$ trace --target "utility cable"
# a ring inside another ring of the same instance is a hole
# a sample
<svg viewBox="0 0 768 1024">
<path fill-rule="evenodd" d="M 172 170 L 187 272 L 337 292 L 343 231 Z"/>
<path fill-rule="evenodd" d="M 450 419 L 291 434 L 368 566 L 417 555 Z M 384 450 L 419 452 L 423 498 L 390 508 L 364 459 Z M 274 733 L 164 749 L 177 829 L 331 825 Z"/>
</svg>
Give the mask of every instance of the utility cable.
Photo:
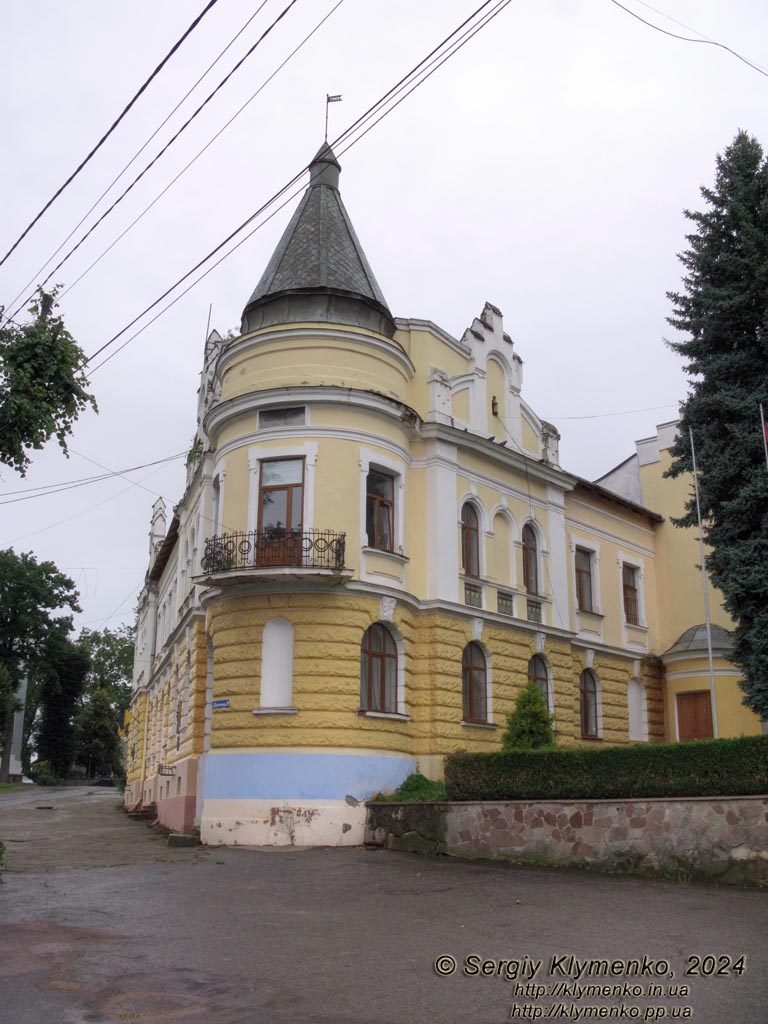
<svg viewBox="0 0 768 1024">
<path fill-rule="evenodd" d="M 304 167 L 274 195 L 236 228 L 220 243 L 123 328 L 88 357 L 86 362 L 90 364 L 99 355 L 113 344 L 174 291 L 207 263 L 249 225 L 289 191 L 301 178 L 308 168 Z M 333 147 L 346 138 L 395 94 L 403 84 L 421 70 L 426 63 L 471 21 L 490 4 L 492 0 L 486 0 L 475 12 L 466 19 L 409 72 L 339 136 L 332 142 Z M 499 0 L 490 17 L 485 19 L 482 28 L 495 18 L 512 0 Z M 203 278 L 247 239 L 242 240 L 204 273 L 195 283 Z M 154 322 L 156 316 L 122 345 L 113 355 Z M 469 39 L 464 39 L 462 43 L 453 50 L 450 56 L 454 55 Z M 106 359 L 91 369 L 91 374 L 106 363 Z M 353 146 L 360 139 L 355 139 L 346 146 L 344 152 Z M 159 316 L 179 299 L 180 295 L 160 312 Z M 383 119 L 389 111 L 384 111 L 375 123 Z M 409 90 L 417 88 L 428 75 Z"/>
<path fill-rule="evenodd" d="M 45 270 L 48 265 L 58 254 L 122 176 L 159 133 L 197 87 L 232 46 L 249 25 L 257 16 L 269 0 L 262 0 L 261 4 L 247 20 L 235 35 L 189 89 L 170 112 L 118 173 L 72 229 L 53 253 L 7 305 L 13 306 L 25 292 L 29 289 Z"/>
<path fill-rule="evenodd" d="M 35 536 L 48 530 L 69 522 L 80 516 L 113 500 L 121 496 L 130 491 L 131 487 L 127 487 L 116 493 L 72 515 L 41 528 L 23 535 L 14 538 L 8 543 L 12 544 L 32 536 Z M 144 488 L 141 481 L 131 481 L 131 486 L 139 487 L 145 490 L 149 490 L 148 488 Z M 151 472 L 143 477 L 142 481 L 147 479 L 157 472 L 159 467 L 155 467 Z M 156 497 L 163 497 L 155 492 L 150 492 Z"/>
<path fill-rule="evenodd" d="M 11 495 L 21 494 L 23 497 L 14 497 L 9 500 L 0 500 L 0 506 L 41 497 L 47 497 L 53 494 L 59 493 L 120 476 L 146 468 L 152 467 L 167 463 L 185 456 L 187 452 L 181 452 L 158 460 L 119 471 L 110 471 L 97 475 L 59 484 L 46 485 L 39 487 L 6 492 L 2 495 L 4 499 Z"/>
<path fill-rule="evenodd" d="M 1 267 L 29 232 L 66 188 L 72 182 L 119 125 L 139 98 L 203 18 L 219 0 L 210 0 L 205 7 L 170 50 L 135 94 L 121 113 L 102 137 L 74 171 L 48 201 L 26 228 L 4 256 L 0 260 Z"/>
<path fill-rule="evenodd" d="M 649 27 L 665 35 L 678 40 L 698 44 L 715 46 L 729 53 L 745 64 L 765 77 L 768 77 L 768 72 L 725 44 L 708 38 L 696 38 L 677 34 L 661 27 L 646 19 L 622 4 L 617 0 L 609 0 L 616 6 L 637 20 Z"/>
<path fill-rule="evenodd" d="M 99 226 L 109 216 L 145 175 L 162 157 L 215 96 L 246 61 L 299 0 L 291 0 L 287 5 L 216 87 L 197 108 L 153 158 L 94 223 L 48 274 L 40 287 L 44 287 L 51 279 Z M 33 296 L 31 296 L 20 305 L 25 306 Z M 19 308 L 12 315 L 17 315 Z"/>
<path fill-rule="evenodd" d="M 176 175 L 169 183 L 110 244 L 101 253 L 78 277 L 61 292 L 59 297 L 62 298 L 76 286 L 122 239 L 155 205 L 244 111 L 248 106 L 286 65 L 342 4 L 345 0 L 338 0 L 331 9 L 304 38 L 223 126 Z"/>
</svg>

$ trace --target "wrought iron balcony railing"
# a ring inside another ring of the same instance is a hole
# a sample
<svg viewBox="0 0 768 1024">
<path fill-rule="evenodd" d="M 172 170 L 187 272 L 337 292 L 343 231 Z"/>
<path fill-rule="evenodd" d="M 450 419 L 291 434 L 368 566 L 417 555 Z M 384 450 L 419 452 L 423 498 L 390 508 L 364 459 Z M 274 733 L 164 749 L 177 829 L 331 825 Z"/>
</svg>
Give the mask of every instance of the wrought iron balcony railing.
<svg viewBox="0 0 768 1024">
<path fill-rule="evenodd" d="M 206 538 L 201 566 L 204 573 L 213 574 L 246 569 L 285 568 L 294 567 L 298 568 L 344 570 L 345 534 L 326 530 L 311 530 L 297 531 L 272 528 L 264 531 L 237 532 Z"/>
</svg>

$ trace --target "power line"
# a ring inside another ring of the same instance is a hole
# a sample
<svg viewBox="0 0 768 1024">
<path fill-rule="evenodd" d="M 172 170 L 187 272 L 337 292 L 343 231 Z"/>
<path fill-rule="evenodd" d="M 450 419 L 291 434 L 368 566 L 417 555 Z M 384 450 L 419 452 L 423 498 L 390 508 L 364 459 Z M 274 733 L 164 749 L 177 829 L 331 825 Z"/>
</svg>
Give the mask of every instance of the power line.
<svg viewBox="0 0 768 1024">
<path fill-rule="evenodd" d="M 116 498 L 120 497 L 132 488 L 128 487 L 71 515 L 39 529 L 14 538 L 9 543 L 13 544 L 18 541 L 42 533 L 71 521 L 86 513 L 91 511 Z M 142 482 L 138 481 L 131 481 L 131 486 L 135 486 L 147 490 L 157 498 L 162 496 L 143 487 Z M 157 471 L 157 466 L 150 473 L 141 479 L 146 480 Z"/>
<path fill-rule="evenodd" d="M 45 270 L 48 264 L 52 261 L 131 165 L 159 133 L 192 93 L 261 11 L 269 0 L 264 0 L 203 73 L 187 91 L 170 112 L 124 166 L 103 191 L 53 253 L 7 305 L 12 306 L 33 285 L 35 281 Z"/>
<path fill-rule="evenodd" d="M 185 456 L 185 451 L 164 458 L 118 471 L 108 471 L 102 474 L 62 483 L 46 485 L 39 487 L 6 492 L 3 497 L 20 494 L 24 496 L 0 501 L 0 506 L 41 497 L 47 497 L 52 494 L 59 493 L 109 479 L 142 469 L 157 466 Z"/>
<path fill-rule="evenodd" d="M 0 260 L 1 267 L 29 232 L 61 194 L 82 170 L 115 130 L 139 98 L 211 8 L 216 4 L 218 0 L 209 0 L 206 6 L 190 25 L 184 33 L 150 75 L 107 131 L 64 183 L 54 194 L 26 228 L 4 256 Z"/>
<path fill-rule="evenodd" d="M 657 411 L 662 409 L 675 408 L 679 407 L 679 402 L 673 402 L 658 406 L 612 412 L 567 416 L 544 417 L 545 419 L 552 420 L 566 420 L 571 421 L 623 416 L 651 411 Z"/>
<path fill-rule="evenodd" d="M 216 87 L 196 109 L 169 140 L 108 208 L 100 216 L 48 274 L 43 281 L 41 287 L 48 283 L 51 279 L 99 226 L 116 208 L 146 174 L 162 157 L 235 73 L 255 51 L 263 41 L 299 0 L 290 0 L 287 5 Z M 14 317 L 19 311 L 20 307 L 14 311 Z M 25 306 L 29 298 L 20 305 Z"/>
<path fill-rule="evenodd" d="M 124 604 L 144 585 L 143 579 L 140 583 L 134 586 L 110 615 L 100 620 L 88 620 L 92 623 L 93 622 L 100 621 L 100 626 L 113 618 L 117 617 Z M 88 623 L 79 623 L 80 628 Z"/>
<path fill-rule="evenodd" d="M 449 43 L 454 47 L 441 61 L 443 63 L 461 49 L 477 31 L 489 24 L 512 0 L 501 0 L 485 15 L 482 23 L 465 32 L 461 42 L 450 43 L 454 38 L 486 8 L 490 5 L 491 0 L 486 0 L 479 7 L 340 135 L 332 142 L 333 147 L 346 139 L 378 112 L 382 111 L 376 121 L 372 124 L 357 138 L 352 140 L 341 152 L 346 152 L 403 100 L 404 96 L 388 110 L 381 109 L 417 75 L 435 62 L 431 59 Z M 112 345 L 182 284 L 206 264 L 248 226 L 288 192 L 299 180 L 309 168 L 303 167 L 293 178 L 236 228 L 220 243 L 123 328 L 88 357 L 86 362 L 90 364 L 99 355 Z M 142 332 L 186 293 L 187 288 L 138 331 L 128 339 L 109 357 L 92 368 L 90 376 Z M 267 218 L 189 286 L 190 289 L 230 255 L 266 222 Z M 420 86 L 438 68 L 434 68 L 411 86 L 406 96 Z M 290 201 L 290 196 L 283 205 Z"/>
<path fill-rule="evenodd" d="M 225 124 L 198 152 L 141 212 L 79 276 L 60 293 L 60 297 L 65 296 L 89 273 L 156 204 L 243 112 L 262 91 L 342 4 L 345 0 L 338 0 L 328 12 L 265 80 L 259 87 Z"/>
<path fill-rule="evenodd" d="M 649 27 L 665 35 L 678 40 L 697 44 L 714 46 L 724 50 L 763 76 L 768 78 L 768 72 L 725 44 L 718 42 L 707 37 L 697 38 L 677 34 L 661 27 L 646 19 L 622 4 L 617 0 L 609 0 L 616 6 L 637 20 Z"/>
</svg>

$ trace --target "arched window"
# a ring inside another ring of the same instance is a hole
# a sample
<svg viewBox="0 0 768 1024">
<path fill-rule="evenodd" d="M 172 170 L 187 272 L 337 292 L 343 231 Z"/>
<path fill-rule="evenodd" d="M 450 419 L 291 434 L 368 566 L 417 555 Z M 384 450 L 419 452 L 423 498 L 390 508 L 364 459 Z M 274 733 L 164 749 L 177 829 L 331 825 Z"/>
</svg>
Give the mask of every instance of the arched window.
<svg viewBox="0 0 768 1024">
<path fill-rule="evenodd" d="M 487 708 L 487 694 L 488 686 L 486 658 L 480 646 L 474 642 L 470 642 L 464 649 L 462 663 L 463 720 L 469 722 L 487 723 L 488 719 Z"/>
<path fill-rule="evenodd" d="M 548 709 L 550 708 L 549 676 L 545 660 L 541 655 L 536 655 L 530 659 L 528 666 L 528 680 L 536 683 L 543 695 Z"/>
<path fill-rule="evenodd" d="M 468 576 L 479 577 L 479 524 L 477 512 L 471 503 L 467 502 L 462 506 L 461 515 L 462 559 L 463 572 Z"/>
<path fill-rule="evenodd" d="M 580 699 L 581 734 L 583 738 L 598 738 L 598 687 L 596 677 L 591 670 L 587 669 L 581 674 L 579 687 Z"/>
<path fill-rule="evenodd" d="M 530 594 L 539 594 L 538 573 L 538 559 L 537 540 L 535 531 L 530 524 L 526 524 L 522 530 L 523 572 L 525 589 Z"/>
<path fill-rule="evenodd" d="M 361 687 L 360 704 L 361 710 L 390 713 L 397 713 L 397 651 L 394 639 L 390 631 L 383 624 L 375 623 L 365 632 L 361 646 Z"/>
</svg>

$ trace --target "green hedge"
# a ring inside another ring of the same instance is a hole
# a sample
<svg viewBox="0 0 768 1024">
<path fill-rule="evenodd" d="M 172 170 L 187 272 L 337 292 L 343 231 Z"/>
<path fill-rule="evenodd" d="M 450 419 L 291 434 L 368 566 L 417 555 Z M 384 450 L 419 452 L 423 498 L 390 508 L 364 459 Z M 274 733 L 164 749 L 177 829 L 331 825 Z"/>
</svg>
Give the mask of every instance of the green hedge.
<svg viewBox="0 0 768 1024">
<path fill-rule="evenodd" d="M 449 756 L 445 764 L 445 781 L 449 800 L 607 799 L 747 795 L 768 793 L 768 736 L 760 736 L 669 744 L 577 749 L 568 751 L 538 751 L 511 753 L 473 754 L 458 752 Z"/>
</svg>

